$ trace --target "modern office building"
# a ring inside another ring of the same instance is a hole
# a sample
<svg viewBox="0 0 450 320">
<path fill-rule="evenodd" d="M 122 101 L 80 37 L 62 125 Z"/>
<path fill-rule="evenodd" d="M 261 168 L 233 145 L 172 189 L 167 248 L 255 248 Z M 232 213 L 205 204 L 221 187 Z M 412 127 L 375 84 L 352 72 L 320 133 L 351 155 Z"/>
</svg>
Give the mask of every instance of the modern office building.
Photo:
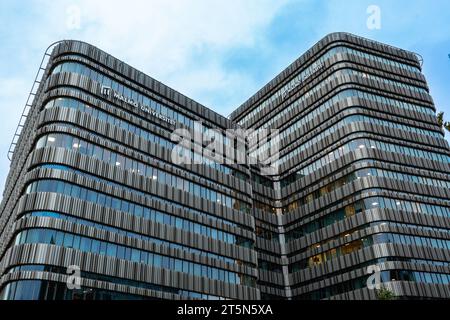
<svg viewBox="0 0 450 320">
<path fill-rule="evenodd" d="M 228 119 L 186 97 L 89 44 L 76 41 L 63 41 L 51 46 L 43 61 L 32 101 L 28 103 L 11 149 L 11 166 L 0 209 L 0 299 L 377 299 L 377 291 L 367 288 L 367 280 L 375 266 L 382 284 L 400 298 L 450 298 L 450 149 L 435 118 L 435 109 L 416 54 L 345 33 L 332 33 L 321 40 L 236 110 Z M 193 139 L 191 145 L 180 151 L 202 164 L 175 163 L 172 158 L 176 141 L 170 136 L 177 127 L 186 129 L 194 135 L 216 130 L 211 139 L 237 151 L 239 142 L 248 140 L 246 160 L 238 163 L 219 162 L 213 154 L 205 152 L 207 141 Z M 281 148 L 272 161 L 279 169 L 270 176 L 262 174 L 259 166 L 249 162 L 275 145 Z M 267 128 L 279 130 L 279 136 L 262 143 L 255 143 L 243 134 L 229 137 L 227 129 L 253 129 L 260 133 Z M 79 267 L 81 287 L 73 289 L 69 285 Z"/>
</svg>

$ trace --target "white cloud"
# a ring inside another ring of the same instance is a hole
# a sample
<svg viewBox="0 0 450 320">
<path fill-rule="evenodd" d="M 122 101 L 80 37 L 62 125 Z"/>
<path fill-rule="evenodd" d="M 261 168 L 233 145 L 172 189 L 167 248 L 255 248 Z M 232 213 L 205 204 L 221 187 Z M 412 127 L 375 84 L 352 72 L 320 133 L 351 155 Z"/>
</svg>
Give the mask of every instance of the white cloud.
<svg viewBox="0 0 450 320">
<path fill-rule="evenodd" d="M 288 0 L 271 1 L 265 0 L 230 0 L 226 1 L 210 0 L 179 0 L 123 1 L 119 0 L 101 1 L 84 0 L 76 1 L 35 0 L 29 3 L 25 11 L 15 19 L 11 19 L 6 27 L 20 33 L 21 43 L 17 43 L 18 34 L 9 33 L 3 27 L 2 42 L 6 43 L 9 38 L 15 46 L 7 48 L 16 54 L 14 62 L 22 67 L 14 71 L 14 79 L 7 71 L 5 61 L 0 62 L 3 67 L 0 71 L 0 109 L 4 115 L 0 132 L 2 136 L 0 155 L 0 189 L 2 189 L 9 166 L 6 157 L 7 151 L 33 79 L 34 72 L 38 69 L 39 58 L 50 43 L 63 39 L 77 39 L 88 42 L 109 53 L 192 98 L 225 115 L 243 101 L 237 101 L 235 89 L 241 92 L 241 97 L 245 97 L 254 91 L 255 85 L 243 71 L 230 72 L 224 68 L 224 61 L 228 51 L 234 48 L 253 47 L 260 47 L 265 29 L 280 9 Z M 78 10 L 80 14 L 79 20 L 75 17 L 77 24 L 75 29 L 73 21 Z"/>
<path fill-rule="evenodd" d="M 189 0 L 169 1 L 163 0 L 141 1 L 100 1 L 83 0 L 75 2 L 56 3 L 52 1 L 42 1 L 49 10 L 41 10 L 46 16 L 50 30 L 55 30 L 55 35 L 51 37 L 52 31 L 44 36 L 49 38 L 62 37 L 77 38 L 95 45 L 202 103 L 203 91 L 208 92 L 213 85 L 218 91 L 230 91 L 228 71 L 223 68 L 223 58 L 230 49 L 237 47 L 249 47 L 260 46 L 263 41 L 258 41 L 278 10 L 288 1 L 240 0 L 219 1 L 215 0 Z M 75 4 L 80 10 L 80 29 L 67 29 L 67 20 L 72 18 L 67 12 L 67 8 L 72 8 Z M 192 82 L 195 79 L 204 79 L 211 75 L 209 81 Z M 217 110 L 216 106 L 209 106 Z M 61 33 L 61 28 L 66 30 Z"/>
</svg>

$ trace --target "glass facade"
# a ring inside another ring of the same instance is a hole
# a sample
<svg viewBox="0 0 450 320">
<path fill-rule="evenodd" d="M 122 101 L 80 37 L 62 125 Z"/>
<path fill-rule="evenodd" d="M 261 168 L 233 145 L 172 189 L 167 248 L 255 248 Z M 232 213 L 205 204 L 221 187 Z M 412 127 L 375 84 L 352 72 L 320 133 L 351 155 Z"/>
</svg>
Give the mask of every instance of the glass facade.
<svg viewBox="0 0 450 320">
<path fill-rule="evenodd" d="M 380 266 L 382 284 L 400 298 L 450 298 L 442 286 L 448 286 L 450 279 L 448 255 L 450 251 L 450 149 L 435 118 L 435 109 L 416 54 L 343 33 L 329 35 L 225 119 L 212 111 L 89 44 L 73 41 L 59 43 L 54 48 L 35 103 L 32 107 L 14 156 L 3 199 L 0 223 L 0 242 L 6 244 L 0 253 L 1 273 L 0 298 L 8 300 L 52 300 L 251 299 L 359 299 L 376 298 L 376 294 L 367 287 L 368 267 Z M 251 136 L 239 136 L 249 150 L 244 163 L 221 163 L 217 158 L 204 154 L 205 142 L 191 139 L 195 147 L 183 147 L 182 151 L 202 165 L 175 164 L 169 157 L 179 142 L 169 138 L 177 127 L 199 135 L 215 128 L 213 139 L 237 152 L 237 143 L 226 134 L 227 129 L 253 129 Z M 247 160 L 261 155 L 274 146 L 280 146 L 279 157 L 272 159 L 279 169 L 277 175 L 267 176 Z M 80 268 L 81 290 L 67 287 L 68 268 L 75 265 Z M 262 144 L 253 144 L 252 137 L 267 128 L 278 129 L 280 135 Z M 200 122 L 205 126 L 199 130 L 195 122 Z"/>
<path fill-rule="evenodd" d="M 285 85 L 274 93 L 271 96 L 256 107 L 244 117 L 237 122 L 241 125 L 243 125 L 252 117 L 259 114 L 262 110 L 281 97 L 286 90 L 305 78 L 305 75 L 310 74 L 313 66 L 322 64 L 327 60 L 339 54 L 346 53 L 355 56 L 360 56 L 385 64 L 393 65 L 400 68 L 413 72 L 420 73 L 420 69 L 416 66 L 405 64 L 391 59 L 387 59 L 377 55 L 370 54 L 344 46 L 336 46 L 328 51 L 318 59 L 314 61 L 311 66 L 302 71 Z M 289 111 L 288 108 L 282 112 L 285 113 Z"/>
<path fill-rule="evenodd" d="M 150 209 L 136 203 L 130 202 L 117 197 L 114 197 L 73 184 L 62 181 L 46 179 L 33 182 L 27 188 L 26 193 L 48 192 L 59 193 L 70 197 L 75 198 L 127 213 L 135 216 L 144 218 L 153 221 L 173 226 L 185 230 L 189 230 L 195 233 L 201 234 L 218 240 L 248 247 L 252 247 L 252 241 L 243 239 L 234 235 L 192 222 L 188 220 L 159 211 Z"/>
<path fill-rule="evenodd" d="M 67 97 L 60 97 L 49 101 L 45 104 L 44 109 L 61 108 L 70 108 L 87 114 L 100 121 L 104 121 L 112 126 L 120 128 L 126 131 L 141 137 L 145 140 L 167 149 L 172 150 L 177 144 L 169 139 L 154 133 L 141 127 L 137 126 L 130 122 L 103 111 L 79 100 Z M 189 150 L 181 146 L 180 151 L 190 154 L 191 158 L 196 159 L 197 163 L 202 163 L 226 174 L 229 174 L 245 181 L 249 178 L 244 174 L 220 163 L 218 163 L 202 154 L 195 153 L 194 150 Z M 230 144 L 229 137 L 224 138 L 224 145 Z M 74 92 L 78 91 L 71 88 L 69 90 Z M 208 129 L 206 126 L 204 130 Z"/>
<path fill-rule="evenodd" d="M 50 229 L 28 229 L 16 235 L 14 242 L 17 245 L 28 243 L 39 243 L 48 244 L 70 248 L 83 252 L 87 252 L 114 257 L 134 262 L 147 264 L 155 267 L 187 273 L 191 273 L 196 276 L 208 276 L 208 278 L 237 284 L 243 284 L 253 286 L 255 285 L 255 280 L 248 276 L 231 272 L 221 269 L 211 267 L 183 260 L 157 254 L 146 251 L 124 246 L 114 243 L 103 241 Z"/>
<path fill-rule="evenodd" d="M 267 128 L 279 129 L 279 135 L 270 141 L 250 146 L 250 155 L 255 158 L 276 146 L 281 151 L 272 158 L 279 169 L 278 175 L 265 179 L 259 177 L 257 168 L 252 168 L 254 191 L 253 209 L 255 213 L 258 257 L 258 267 L 264 274 L 264 281 L 258 280 L 262 299 L 321 299 L 376 298 L 376 293 L 367 286 L 368 266 L 380 266 L 383 285 L 393 291 L 392 283 L 397 282 L 395 295 L 401 298 L 412 298 L 409 289 L 403 289 L 403 283 L 413 284 L 418 291 L 434 290 L 439 293 L 426 298 L 449 298 L 441 287 L 447 285 L 450 274 L 447 255 L 449 251 L 450 226 L 447 220 L 450 216 L 450 151 L 441 129 L 436 123 L 435 111 L 416 56 L 397 50 L 349 34 L 332 34 L 321 44 L 317 44 L 308 56 L 299 59 L 233 113 L 230 119 L 257 132 Z M 284 266 L 290 273 L 280 280 Z M 399 269 L 399 262 L 406 264 Z M 438 266 L 445 266 L 445 272 Z"/>
<path fill-rule="evenodd" d="M 250 174 L 247 165 L 224 164 L 196 151 L 205 147 L 202 143 L 191 149 L 184 148 L 199 165 L 176 164 L 170 160 L 170 154 L 178 142 L 171 139 L 174 124 L 150 113 L 155 112 L 177 122 L 175 128 L 185 128 L 194 133 L 206 133 L 208 129 L 215 129 L 213 138 L 232 148 L 235 141 L 225 134 L 225 129 L 234 127 L 230 121 L 213 113 L 208 114 L 205 107 L 188 101 L 173 103 L 168 97 L 168 88 L 150 80 L 159 90 L 152 89 L 152 85 L 137 84 L 119 72 L 93 62 L 77 50 L 55 54 L 48 66 L 42 100 L 33 110 L 38 120 L 24 131 L 33 135 L 29 163 L 23 167 L 21 182 L 17 184 L 18 197 L 12 198 L 8 204 L 15 207 L 16 201 L 35 202 L 33 209 L 19 209 L 16 216 L 6 221 L 6 227 L 22 225 L 11 231 L 7 254 L 14 255 L 17 248 L 32 247 L 49 252 L 65 248 L 83 259 L 69 264 L 79 266 L 82 279 L 90 282 L 79 291 L 69 290 L 64 282 L 47 281 L 49 276 L 66 276 L 69 265 L 47 262 L 43 264 L 16 262 L 3 276 L 19 276 L 13 281 L 7 281 L 0 289 L 2 299 L 154 299 L 162 296 L 189 299 L 258 299 L 254 220 L 251 215 Z M 151 112 L 125 108 L 113 95 L 105 96 L 100 87 L 105 85 L 128 101 L 134 101 L 151 108 Z M 91 85 L 61 83 L 76 75 Z M 95 269 L 85 264 L 87 255 L 96 259 Z M 32 278 L 20 279 L 25 271 Z M 117 289 L 104 290 L 105 283 Z M 194 122 L 201 122 L 203 127 L 197 127 Z M 106 275 L 103 268 L 113 271 Z M 43 200 L 49 197 L 56 200 Z"/>
<path fill-rule="evenodd" d="M 68 289 L 66 284 L 57 282 L 32 280 L 25 280 L 23 281 L 17 281 L 8 283 L 2 291 L 0 297 L 3 300 L 155 300 L 156 298 L 134 294 L 95 288 L 83 287 L 79 289 L 73 290 Z M 136 285 L 140 288 L 157 291 L 162 291 L 180 296 L 187 299 L 227 300 L 226 298 L 189 291 L 170 288 L 154 285 L 144 285 L 141 283 L 136 284 L 128 281 L 122 281 L 122 279 L 104 276 L 96 274 L 83 273 L 83 278 L 92 279 L 98 279 L 102 281 L 109 282 L 118 283 L 126 285 Z M 58 269 L 45 266 L 31 266 L 25 265 L 10 270 L 10 272 L 27 271 L 46 271 L 54 273 L 58 271 Z"/>
</svg>

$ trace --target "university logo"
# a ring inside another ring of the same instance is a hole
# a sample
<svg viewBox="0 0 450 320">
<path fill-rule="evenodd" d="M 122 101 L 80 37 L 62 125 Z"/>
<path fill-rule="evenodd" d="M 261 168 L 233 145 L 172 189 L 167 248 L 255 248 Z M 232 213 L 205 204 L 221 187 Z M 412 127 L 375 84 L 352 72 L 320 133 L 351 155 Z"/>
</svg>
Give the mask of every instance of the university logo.
<svg viewBox="0 0 450 320">
<path fill-rule="evenodd" d="M 101 89 L 101 94 L 104 96 L 110 96 L 111 94 L 111 90 L 112 90 L 111 88 L 106 86 L 102 86 Z"/>
</svg>

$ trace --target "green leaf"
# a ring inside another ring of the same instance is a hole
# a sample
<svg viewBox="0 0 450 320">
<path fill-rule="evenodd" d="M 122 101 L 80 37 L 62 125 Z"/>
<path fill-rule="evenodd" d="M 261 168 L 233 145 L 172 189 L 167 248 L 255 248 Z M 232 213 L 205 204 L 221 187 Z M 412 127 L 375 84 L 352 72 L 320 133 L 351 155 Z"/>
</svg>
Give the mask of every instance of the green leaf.
<svg viewBox="0 0 450 320">
<path fill-rule="evenodd" d="M 377 299 L 380 300 L 395 300 L 396 298 L 395 294 L 390 290 L 386 288 L 383 287 L 376 291 Z"/>
</svg>

